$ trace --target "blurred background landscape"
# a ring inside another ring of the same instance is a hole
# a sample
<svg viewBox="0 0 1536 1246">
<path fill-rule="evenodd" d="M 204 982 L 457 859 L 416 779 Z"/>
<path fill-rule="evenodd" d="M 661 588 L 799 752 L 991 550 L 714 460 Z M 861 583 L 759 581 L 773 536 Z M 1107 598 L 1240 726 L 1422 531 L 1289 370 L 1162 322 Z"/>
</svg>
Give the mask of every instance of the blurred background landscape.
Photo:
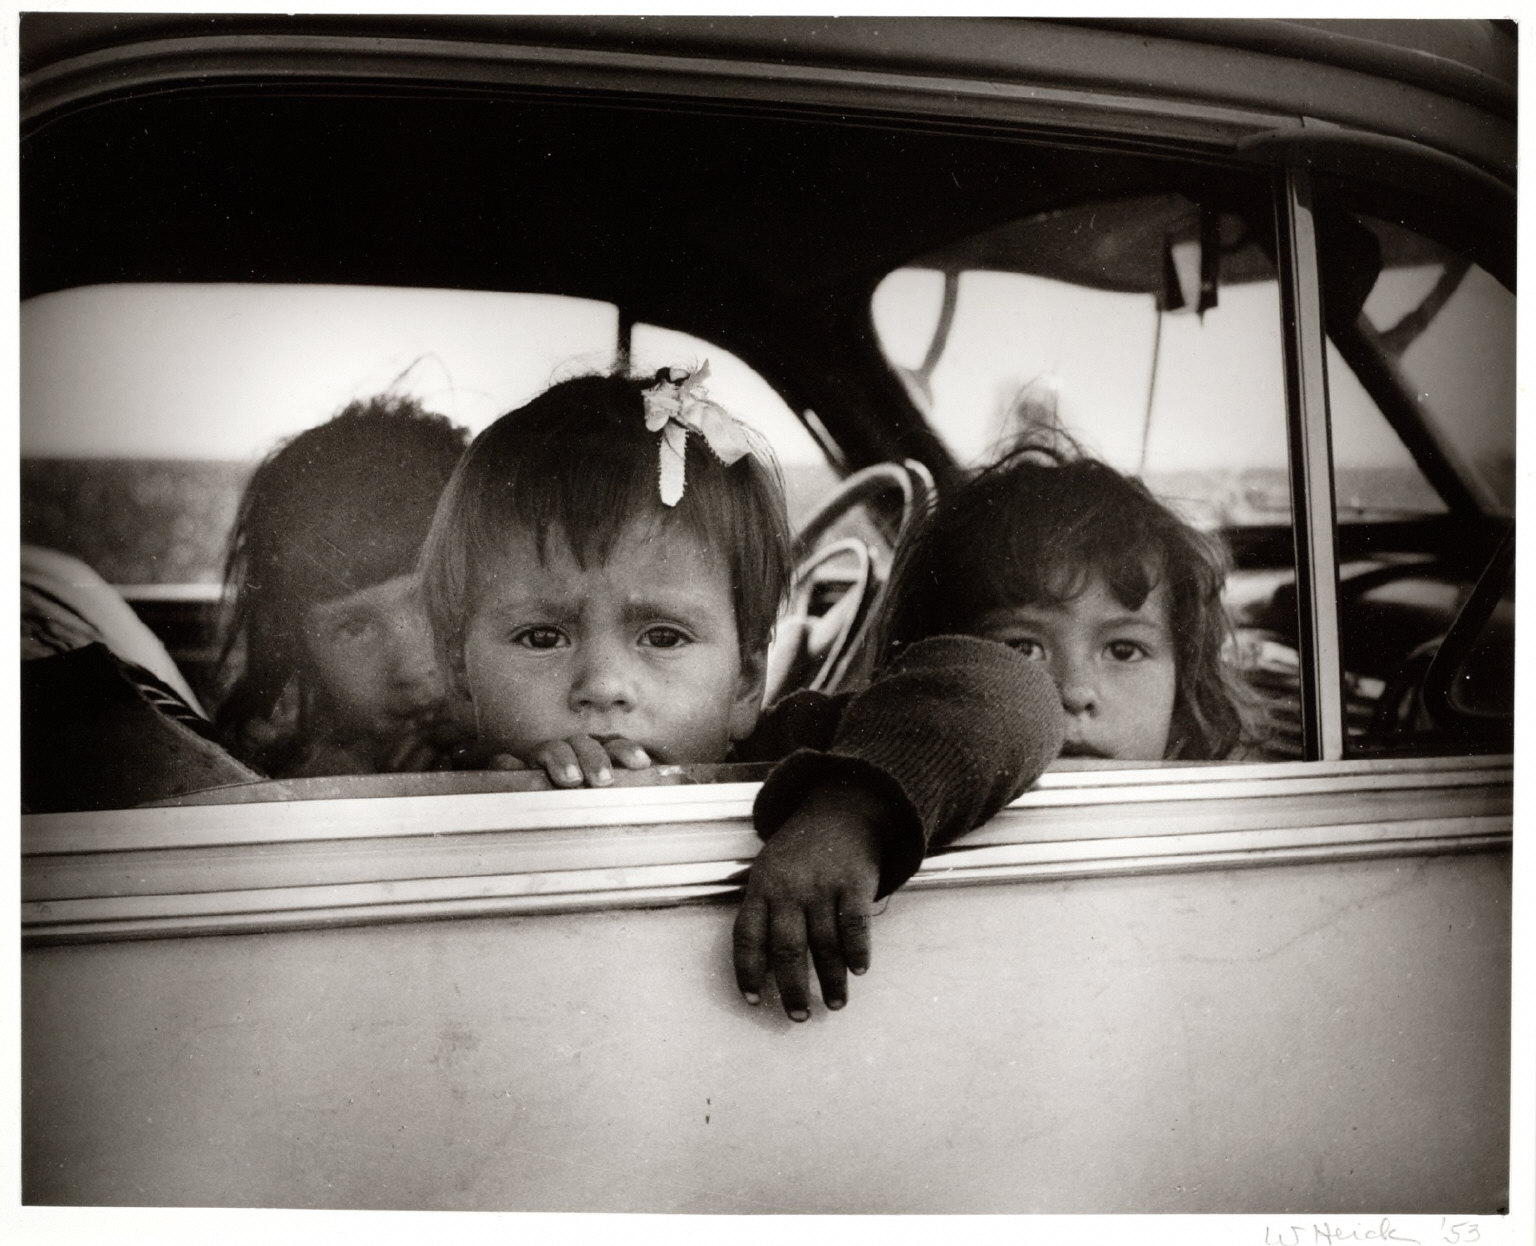
<svg viewBox="0 0 1536 1246">
<path fill-rule="evenodd" d="M 121 585 L 218 585 L 221 579 L 226 544 L 244 484 L 256 464 L 252 461 L 33 458 L 21 460 L 21 541 L 57 549 L 83 559 L 110 582 Z M 1205 526 L 1288 523 L 1286 473 L 1269 468 L 1242 471 L 1149 473 L 1148 485 Z M 1382 516 L 1442 509 L 1420 475 L 1401 469 L 1340 469 L 1339 507 Z M 825 466 L 788 464 L 785 473 L 791 519 L 798 524 L 834 482 Z"/>
</svg>

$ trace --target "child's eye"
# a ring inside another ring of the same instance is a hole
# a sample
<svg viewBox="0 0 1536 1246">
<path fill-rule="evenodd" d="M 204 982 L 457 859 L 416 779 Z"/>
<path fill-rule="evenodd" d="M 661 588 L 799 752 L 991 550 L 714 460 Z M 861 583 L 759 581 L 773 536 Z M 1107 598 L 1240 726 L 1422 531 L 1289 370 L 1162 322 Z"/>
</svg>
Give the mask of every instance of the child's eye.
<svg viewBox="0 0 1536 1246">
<path fill-rule="evenodd" d="M 649 647 L 661 649 L 675 649 L 687 643 L 689 638 L 678 628 L 667 626 L 656 626 L 646 630 L 642 637 L 642 642 Z"/>
<path fill-rule="evenodd" d="M 1044 647 L 1034 639 L 1022 637 L 1006 638 L 1003 643 L 1014 649 L 1030 660 L 1040 661 L 1044 659 L 1045 655 Z"/>
<path fill-rule="evenodd" d="M 1125 640 L 1117 640 L 1107 643 L 1106 652 L 1115 662 L 1133 662 L 1141 660 L 1148 656 L 1145 647 L 1136 642 Z"/>
<path fill-rule="evenodd" d="M 565 642 L 565 638 L 559 629 L 546 626 L 536 626 L 521 629 L 512 635 L 512 642 L 522 647 L 537 650 L 551 650 L 562 646 Z"/>
</svg>

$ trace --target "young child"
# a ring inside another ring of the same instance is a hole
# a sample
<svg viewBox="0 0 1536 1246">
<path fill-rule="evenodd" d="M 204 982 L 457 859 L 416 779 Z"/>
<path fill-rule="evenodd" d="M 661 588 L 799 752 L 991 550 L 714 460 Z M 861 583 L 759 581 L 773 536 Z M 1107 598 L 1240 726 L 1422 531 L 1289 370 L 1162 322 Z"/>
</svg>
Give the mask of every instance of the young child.
<svg viewBox="0 0 1536 1246">
<path fill-rule="evenodd" d="M 1051 672 L 1067 719 L 1063 757 L 1142 759 L 1224 759 L 1242 742 L 1251 698 L 1228 659 L 1232 629 L 1221 597 L 1229 564 L 1221 541 L 1186 524 L 1138 481 L 1065 445 L 1026 444 L 945 497 L 898 559 L 882 629 L 881 660 L 889 660 L 923 637 L 954 631 L 1001 641 Z"/>
<path fill-rule="evenodd" d="M 751 871 L 735 934 L 736 979 L 748 1002 L 757 1004 L 770 962 L 784 1008 L 795 1021 L 809 1016 L 804 957 L 809 950 L 829 1009 L 846 1002 L 846 973 L 869 965 L 869 906 L 914 873 L 928 847 L 978 825 L 1035 779 L 1060 748 L 1060 706 L 1044 670 L 1000 645 L 960 636 L 914 644 L 881 683 L 855 696 L 795 695 L 764 713 L 761 708 L 767 646 L 791 570 L 789 529 L 776 464 L 757 438 L 704 395 L 702 367 L 692 375 L 667 368 L 651 379 L 592 375 L 562 382 L 478 435 L 446 489 L 424 548 L 420 580 L 443 665 L 470 700 L 482 749 L 546 771 L 558 786 L 612 782 L 611 766 L 785 759 L 764 784 L 753 815 L 765 843 Z"/>
<path fill-rule="evenodd" d="M 232 534 L 226 568 L 226 597 L 230 604 L 221 657 L 224 671 L 237 671 L 215 719 L 231 752 L 272 777 L 420 770 L 444 765 L 454 737 L 453 719 L 416 588 L 415 567 L 438 498 L 467 443 L 467 433 L 406 397 L 381 396 L 348 405 L 330 421 L 301 433 L 279 446 L 258 466 L 245 489 Z"/>
</svg>

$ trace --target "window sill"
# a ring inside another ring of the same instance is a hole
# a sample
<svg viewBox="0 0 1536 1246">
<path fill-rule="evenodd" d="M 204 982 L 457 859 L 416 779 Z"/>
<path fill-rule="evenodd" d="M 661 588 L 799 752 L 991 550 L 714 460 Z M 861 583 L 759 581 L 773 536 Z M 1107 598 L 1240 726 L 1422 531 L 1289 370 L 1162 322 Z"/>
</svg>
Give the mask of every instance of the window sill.
<svg viewBox="0 0 1536 1246">
<path fill-rule="evenodd" d="M 648 907 L 723 899 L 737 893 L 759 843 L 749 821 L 756 781 L 425 795 L 213 805 L 26 816 L 22 831 L 22 934 L 27 944 L 243 932 L 444 918 Z M 1512 834 L 1512 757 L 1118 767 L 1059 762 L 1037 785 L 986 825 L 928 858 L 908 888 L 1233 868 L 1372 857 L 1508 850 Z"/>
</svg>

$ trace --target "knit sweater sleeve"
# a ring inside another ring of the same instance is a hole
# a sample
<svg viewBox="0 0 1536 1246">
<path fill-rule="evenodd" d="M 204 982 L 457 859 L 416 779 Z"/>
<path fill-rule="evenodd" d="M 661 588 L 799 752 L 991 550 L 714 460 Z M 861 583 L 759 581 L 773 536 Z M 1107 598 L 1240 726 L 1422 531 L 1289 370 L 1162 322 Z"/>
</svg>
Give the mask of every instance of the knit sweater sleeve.
<svg viewBox="0 0 1536 1246">
<path fill-rule="evenodd" d="M 772 772 L 755 802 L 754 820 L 761 837 L 768 838 L 794 813 L 812 789 L 824 783 L 866 785 L 897 813 L 885 830 L 879 896 L 895 890 L 914 873 L 927 851 L 982 823 L 1030 785 L 1060 750 L 1063 726 L 1059 696 L 1045 669 L 1000 643 L 965 636 L 940 636 L 914 644 L 892 670 L 855 695 L 791 708 L 789 699 L 765 725 L 785 744 L 796 746 Z M 819 729 L 792 740 L 793 714 Z"/>
</svg>

